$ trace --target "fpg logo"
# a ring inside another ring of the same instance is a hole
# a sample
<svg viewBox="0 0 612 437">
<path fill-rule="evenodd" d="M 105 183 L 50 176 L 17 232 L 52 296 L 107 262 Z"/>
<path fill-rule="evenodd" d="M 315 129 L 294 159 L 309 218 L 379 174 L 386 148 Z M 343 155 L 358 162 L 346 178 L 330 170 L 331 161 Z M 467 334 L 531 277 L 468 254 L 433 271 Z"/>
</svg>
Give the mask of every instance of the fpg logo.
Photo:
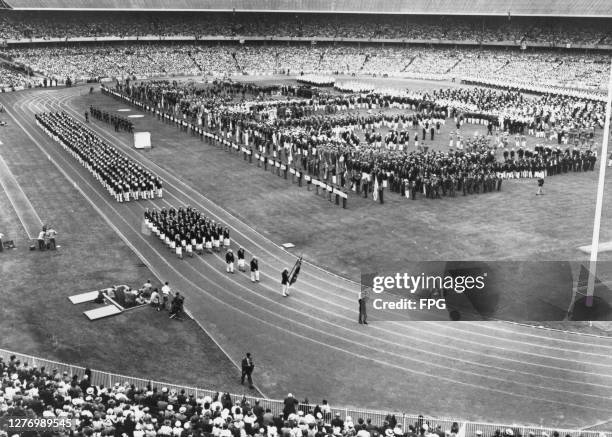
<svg viewBox="0 0 612 437">
<path fill-rule="evenodd" d="M 428 299 L 422 298 L 424 299 L 419 299 L 419 309 L 427 309 L 427 310 L 435 308 L 441 310 L 446 309 L 446 304 L 445 299 Z"/>
</svg>

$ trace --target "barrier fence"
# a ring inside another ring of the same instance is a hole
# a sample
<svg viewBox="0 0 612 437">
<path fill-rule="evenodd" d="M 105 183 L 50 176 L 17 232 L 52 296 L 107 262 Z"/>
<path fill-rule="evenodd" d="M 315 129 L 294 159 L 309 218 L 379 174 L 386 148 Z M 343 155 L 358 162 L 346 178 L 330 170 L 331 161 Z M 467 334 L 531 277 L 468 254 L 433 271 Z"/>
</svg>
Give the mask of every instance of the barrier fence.
<svg viewBox="0 0 612 437">
<path fill-rule="evenodd" d="M 359 418 L 370 419 L 374 425 L 382 426 L 389 414 L 393 414 L 403 430 L 407 432 L 409 424 L 419 426 L 424 423 L 428 423 L 430 427 L 441 426 L 443 430 L 449 430 L 454 423 L 465 427 L 465 437 L 475 437 L 477 431 L 481 431 L 484 437 L 494 436 L 497 430 L 503 432 L 507 429 L 512 429 L 515 436 L 527 436 L 530 432 L 536 437 L 543 437 L 544 433 L 550 436 L 555 430 L 563 437 L 612 437 L 612 433 L 574 429 L 563 429 L 530 425 L 505 424 L 468 421 L 455 418 L 436 417 L 398 412 L 387 412 L 364 409 L 332 407 L 330 417 L 339 412 L 341 418 L 351 417 L 354 422 Z M 145 388 L 149 385 L 160 389 L 164 387 L 177 391 L 184 390 L 187 395 L 192 394 L 196 397 L 214 396 L 217 391 L 150 380 L 91 369 L 90 381 L 92 385 L 110 387 L 116 384 L 123 384 L 127 383 L 138 388 Z M 44 367 L 47 372 L 57 371 L 62 374 L 66 372 L 69 377 L 76 375 L 80 378 L 86 373 L 83 367 L 35 357 L 6 350 L 0 348 L 0 357 L 7 361 L 12 355 L 23 364 L 40 369 Z M 246 395 L 230 394 L 233 401 L 239 403 L 244 397 L 252 406 L 257 399 L 264 409 L 269 408 L 274 415 L 281 415 L 284 407 L 283 400 L 277 400 L 262 398 Z M 299 404 L 298 409 L 306 412 L 313 408 L 313 404 Z"/>
</svg>

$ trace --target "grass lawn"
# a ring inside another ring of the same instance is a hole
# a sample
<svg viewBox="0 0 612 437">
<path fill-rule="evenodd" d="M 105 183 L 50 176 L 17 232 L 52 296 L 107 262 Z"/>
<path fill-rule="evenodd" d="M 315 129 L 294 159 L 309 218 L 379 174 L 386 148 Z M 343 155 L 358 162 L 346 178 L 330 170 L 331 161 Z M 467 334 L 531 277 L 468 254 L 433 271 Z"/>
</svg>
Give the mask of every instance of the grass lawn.
<svg viewBox="0 0 612 437">
<path fill-rule="evenodd" d="M 315 194 L 244 161 L 241 156 L 211 146 L 147 115 L 143 118 L 133 118 L 137 131 L 151 131 L 154 149 L 143 153 L 158 164 L 175 173 L 209 197 L 278 243 L 293 242 L 296 250 L 311 261 L 340 274 L 358 280 L 361 271 L 376 271 L 396 260 L 443 260 L 447 259 L 514 260 L 574 260 L 587 258 L 577 247 L 590 243 L 598 172 L 574 173 L 547 178 L 545 196 L 535 197 L 536 183 L 533 179 L 505 181 L 500 192 L 437 200 L 408 200 L 393 193 L 385 193 L 385 205 L 354 195 L 349 196 L 348 209 L 344 210 Z M 113 111 L 129 107 L 124 103 L 97 94 L 77 96 L 72 103 L 81 113 L 91 104 Z M 442 149 L 446 148 L 452 123 L 447 123 L 431 146 Z M 484 131 L 485 126 L 468 124 L 463 131 L 472 134 L 476 130 Z M 422 83 L 403 81 L 404 85 L 422 88 Z M 425 83 L 426 87 L 443 87 L 441 83 Z M 120 136 L 126 141 L 131 141 L 128 133 Z M 530 146 L 536 141 L 529 138 Z M 133 114 L 138 111 L 120 113 Z"/>
<path fill-rule="evenodd" d="M 238 384 L 239 372 L 212 340 L 190 319 L 180 322 L 169 320 L 166 312 L 158 313 L 148 306 L 91 323 L 81 312 L 92 308 L 91 304 L 73 305 L 67 300 L 68 296 L 114 284 L 139 286 L 150 278 L 156 286 L 158 281 L 95 211 L 38 150 L 18 127 L 10 124 L 1 130 L 3 143 L 0 152 L 43 221 L 58 230 L 58 244 L 62 246 L 55 252 L 30 251 L 28 238 L 4 191 L 0 191 L 0 231 L 16 242 L 17 248 L 0 253 L 0 347 L 6 349 L 40 357 L 117 373 L 207 388 L 240 392 L 243 388 Z"/>
</svg>

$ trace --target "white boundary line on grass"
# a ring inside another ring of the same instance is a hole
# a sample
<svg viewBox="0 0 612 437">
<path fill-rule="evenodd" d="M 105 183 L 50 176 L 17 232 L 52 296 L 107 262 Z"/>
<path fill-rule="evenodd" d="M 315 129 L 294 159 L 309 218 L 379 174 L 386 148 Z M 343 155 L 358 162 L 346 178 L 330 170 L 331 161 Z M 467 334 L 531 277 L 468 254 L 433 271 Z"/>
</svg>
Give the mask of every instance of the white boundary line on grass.
<svg viewBox="0 0 612 437">
<path fill-rule="evenodd" d="M 52 159 L 49 159 L 60 172 L 90 204 L 93 208 L 102 218 L 149 269 L 157 279 L 161 281 L 161 276 L 159 273 L 147 259 L 129 240 L 105 214 L 102 210 L 68 174 L 67 172 L 59 163 Z M 214 337 L 212 337 L 208 331 L 185 309 L 186 314 L 198 325 L 236 368 L 241 372 L 241 364 L 234 360 Z M 9 113 L 9 115 L 23 131 L 37 146 L 42 151 L 44 150 L 39 141 L 35 139 L 31 133 L 20 123 L 14 115 Z M 255 388 L 261 395 L 264 399 L 270 399 L 261 389 L 254 384 Z"/>
<path fill-rule="evenodd" d="M 24 199 L 26 200 L 31 210 L 38 221 L 38 227 L 42 228 L 42 221 L 25 193 L 8 166 L 5 160 L 0 155 L 0 168 L 7 179 L 12 179 L 15 185 L 19 190 Z M 14 194 L 10 193 L 7 186 L 5 185 L 4 178 L 0 176 L 0 185 L 6 194 L 6 195 L 30 240 L 36 239 L 39 235 L 31 236 L 29 226 L 27 226 L 22 215 L 22 213 L 16 206 L 13 199 Z"/>
</svg>

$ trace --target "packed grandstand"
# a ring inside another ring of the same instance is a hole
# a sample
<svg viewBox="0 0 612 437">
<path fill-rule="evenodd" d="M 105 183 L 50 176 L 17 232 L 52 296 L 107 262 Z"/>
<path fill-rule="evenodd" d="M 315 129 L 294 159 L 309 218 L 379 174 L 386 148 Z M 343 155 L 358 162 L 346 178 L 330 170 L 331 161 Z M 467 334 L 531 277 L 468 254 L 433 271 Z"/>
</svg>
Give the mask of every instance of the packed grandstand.
<svg viewBox="0 0 612 437">
<path fill-rule="evenodd" d="M 282 14 L 270 12 L 61 12 L 0 10 L 0 89 L 5 92 L 90 82 L 105 82 L 104 92 L 131 104 L 158 110 L 157 115 L 188 122 L 193 135 L 204 135 L 202 129 L 234 139 L 254 152 L 271 155 L 299 171 L 348 191 L 364 183 L 361 175 L 377 169 L 387 187 L 409 198 L 409 192 L 428 193 L 437 186 L 454 191 L 481 184 L 477 192 L 500 191 L 501 180 L 528 178 L 594 170 L 597 154 L 593 135 L 604 127 L 604 106 L 612 49 L 612 18 L 513 17 L 510 13 L 492 17 L 316 14 Z M 12 357 L 0 360 L 0 415 L 77 419 L 78 435 L 94 436 L 337 437 L 468 437 L 484 435 L 474 427 L 469 434 L 458 424 L 419 418 L 412 422 L 389 415 L 380 420 L 348 415 L 346 411 L 330 409 L 325 400 L 319 406 L 285 399 L 284 407 L 268 408 L 264 401 L 232 397 L 227 394 L 204 394 L 154 385 L 91 381 L 91 371 L 67 373 Z M 39 123 L 69 137 L 69 152 L 85 166 L 106 149 L 105 161 L 112 163 L 125 158 L 93 136 L 83 124 L 62 113 L 37 115 Z M 297 88 L 254 86 L 236 90 L 231 78 L 263 75 L 292 77 L 307 88 L 331 89 L 297 100 Z M 440 89 L 385 89 L 364 79 L 390 77 L 441 81 Z M 127 178 L 155 199 L 158 177 L 125 161 Z M 446 123 L 458 123 L 450 138 L 450 152 L 429 152 L 424 143 Z M 209 95 L 192 85 L 173 81 L 177 77 L 207 77 L 213 85 Z M 486 126 L 491 136 L 459 135 L 464 122 Z M 486 431 L 485 437 L 521 437 L 519 427 Z M 114 197 L 118 195 L 114 177 L 108 180 L 89 168 Z M 88 141 L 106 147 L 102 152 L 79 145 Z M 278 100 L 266 100 L 272 91 L 286 99 L 281 109 Z M 525 144 L 525 136 L 537 139 L 533 153 Z M 445 88 L 443 82 L 465 84 L 461 87 Z M 411 110 L 413 117 L 398 115 L 399 110 Z M 387 135 L 373 135 L 382 124 Z M 418 152 L 402 155 L 412 144 Z M 362 139 L 353 134 L 356 130 L 365 132 Z M 426 181 L 416 174 L 428 173 Z M 242 101 L 233 100 L 242 91 Z"/>
<path fill-rule="evenodd" d="M 42 76 L 63 83 L 69 76 L 72 81 L 124 76 L 258 74 L 296 74 L 317 72 L 438 79 L 474 79 L 484 82 L 496 81 L 518 87 L 528 87 L 533 84 L 602 91 L 607 77 L 607 60 L 612 49 L 612 33 L 609 19 L 574 19 L 483 17 L 423 17 L 385 16 L 365 17 L 358 15 L 183 13 L 71 13 L 0 11 L 0 39 L 5 43 L 0 55 L 11 65 L 0 70 L 0 84 L 3 88 L 40 86 Z"/>
</svg>

